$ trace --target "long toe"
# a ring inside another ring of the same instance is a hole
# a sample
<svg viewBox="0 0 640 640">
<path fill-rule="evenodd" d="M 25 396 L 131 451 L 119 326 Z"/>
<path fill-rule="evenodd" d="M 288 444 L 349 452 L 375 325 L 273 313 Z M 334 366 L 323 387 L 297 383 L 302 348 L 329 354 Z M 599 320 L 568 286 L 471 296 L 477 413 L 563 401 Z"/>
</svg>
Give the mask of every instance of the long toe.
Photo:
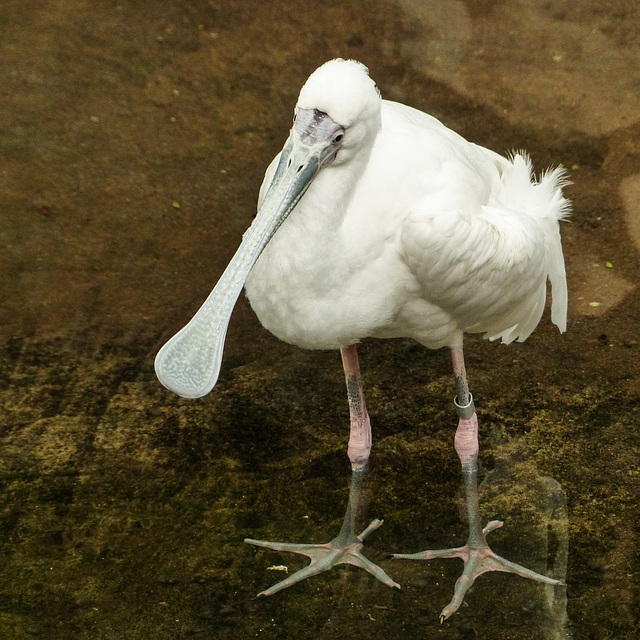
<svg viewBox="0 0 640 640">
<path fill-rule="evenodd" d="M 313 576 L 328 570 L 331 566 L 323 566 L 317 562 L 316 563 L 312 562 L 308 566 L 301 569 L 279 582 L 258 594 L 258 597 L 269 596 L 274 594 L 286 588 Z"/>
<path fill-rule="evenodd" d="M 384 584 L 392 588 L 401 589 L 401 586 L 396 582 L 380 567 L 360 553 L 355 554 L 350 554 L 350 557 L 343 561 L 361 568 L 365 570 L 375 577 Z"/>
</svg>

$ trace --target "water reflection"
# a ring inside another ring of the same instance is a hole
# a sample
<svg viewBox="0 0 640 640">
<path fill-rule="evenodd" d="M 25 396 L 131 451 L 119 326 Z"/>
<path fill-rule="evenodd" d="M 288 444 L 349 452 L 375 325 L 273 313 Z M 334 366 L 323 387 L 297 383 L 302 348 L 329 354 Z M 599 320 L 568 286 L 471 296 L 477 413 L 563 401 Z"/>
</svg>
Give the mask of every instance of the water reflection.
<svg viewBox="0 0 640 640">
<path fill-rule="evenodd" d="M 479 578 L 467 603 L 440 630 L 436 624 L 438 612 L 450 596 L 461 565 L 455 560 L 434 560 L 404 565 L 384 559 L 384 552 L 410 546 L 422 548 L 425 542 L 441 545 L 444 540 L 461 544 L 465 534 L 463 501 L 458 499 L 437 505 L 444 488 L 432 471 L 408 460 L 404 467 L 385 466 L 385 454 L 380 452 L 374 471 L 368 479 L 368 508 L 359 515 L 363 524 L 384 512 L 385 524 L 367 543 L 365 554 L 378 562 L 402 586 L 403 596 L 388 593 L 366 577 L 355 575 L 356 569 L 339 578 L 335 570 L 319 584 L 309 584 L 294 594 L 293 588 L 281 595 L 278 603 L 261 601 L 259 607 L 271 611 L 280 607 L 290 616 L 295 610 L 293 601 L 308 598 L 315 592 L 331 610 L 331 617 L 344 619 L 345 613 L 336 602 L 336 595 L 341 594 L 374 619 L 392 615 L 408 617 L 413 623 L 404 620 L 403 629 L 431 629 L 442 637 L 473 637 L 466 632 L 480 633 L 479 621 L 497 637 L 505 637 L 493 625 L 500 619 L 519 620 L 520 638 L 571 639 L 567 606 L 567 587 L 543 585 L 505 574 L 486 574 Z M 483 518 L 503 517 L 507 522 L 497 535 L 496 551 L 548 576 L 566 582 L 569 556 L 569 523 L 565 491 L 557 480 L 540 474 L 534 461 L 527 458 L 526 443 L 518 438 L 506 439 L 501 429 L 495 428 L 491 446 L 493 468 L 487 472 L 480 488 Z M 338 504 L 331 504 L 328 496 L 334 496 L 335 469 L 341 467 L 340 458 L 344 454 L 337 446 L 331 460 L 334 472 L 325 474 L 316 489 L 328 497 L 319 506 L 316 495 L 301 513 L 308 513 L 311 505 L 334 514 L 331 524 L 335 532 L 328 532 L 322 516 L 307 518 L 304 535 L 299 525 L 287 528 L 282 520 L 265 525 L 269 531 L 278 530 L 277 536 L 290 540 L 315 538 L 318 542 L 327 541 L 339 528 Z M 384 504 L 390 491 L 397 497 L 413 489 L 416 475 L 422 472 L 427 489 L 425 502 L 414 504 L 410 513 L 398 509 L 398 504 Z M 276 555 L 259 553 L 254 558 L 263 570 L 282 565 L 290 572 L 301 567 L 289 554 Z M 273 580 L 269 577 L 259 580 L 257 590 L 272 584 Z M 447 478 L 446 488 L 456 493 L 456 480 Z M 397 487 L 389 489 L 384 478 L 393 477 Z M 447 463 L 441 465 L 448 477 Z M 425 540 L 424 528 L 431 532 Z M 449 454 L 455 459 L 453 448 Z"/>
<path fill-rule="evenodd" d="M 264 633 L 301 638 L 367 637 L 446 638 L 568 638 L 570 621 L 584 629 L 614 624 L 610 611 L 619 613 L 618 624 L 631 628 L 633 614 L 625 608 L 632 582 L 627 575 L 633 542 L 621 529 L 620 546 L 607 555 L 597 555 L 598 530 L 575 509 L 571 589 L 547 587 L 510 575 L 486 574 L 478 580 L 464 607 L 442 626 L 437 614 L 450 597 L 461 563 L 447 560 L 405 564 L 387 559 L 391 552 L 463 543 L 466 534 L 458 461 L 452 446 L 453 424 L 447 396 L 450 376 L 437 376 L 446 359 L 400 342 L 366 347 L 375 438 L 372 467 L 363 491 L 364 511 L 358 515 L 361 526 L 378 516 L 386 522 L 368 538 L 364 553 L 403 586 L 400 592 L 387 588 L 363 571 L 341 567 L 258 602 L 254 595 L 275 582 L 270 566 L 286 565 L 291 573 L 307 561 L 242 544 L 245 537 L 325 542 L 340 531 L 350 467 L 345 453 L 348 419 L 343 401 L 343 382 L 336 354 L 287 353 L 273 365 L 261 360 L 227 372 L 220 391 L 205 401 L 178 401 L 152 380 L 152 359 L 158 340 L 120 347 L 97 358 L 93 346 L 81 350 L 71 341 L 30 339 L 3 351 L 4 363 L 12 363 L 3 393 L 2 484 L 3 623 L 9 637 L 21 638 L 29 628 L 46 637 L 46 620 L 58 619 L 61 637 L 94 638 L 96 629 L 106 637 L 144 638 L 149 627 L 168 630 L 161 637 L 234 637 Z M 491 542 L 496 552 L 560 579 L 567 577 L 569 525 L 565 491 L 558 481 L 537 470 L 541 459 L 549 469 L 553 457 L 572 452 L 556 448 L 560 431 L 574 426 L 537 413 L 524 437 L 506 437 L 498 426 L 486 443 L 481 498 L 482 518 L 506 520 Z M 589 477 L 613 465 L 605 455 L 602 466 L 594 456 L 591 470 L 579 459 L 566 458 L 573 499 L 592 505 L 578 490 Z M 615 516 L 622 523 L 629 495 L 619 483 L 599 482 L 599 492 L 612 485 L 619 494 Z M 603 622 L 567 619 L 567 595 L 586 615 L 593 610 Z M 317 381 L 312 394 L 287 394 L 310 379 Z M 402 362 L 412 371 L 402 382 L 392 377 Z M 611 423 L 611 438 L 618 439 L 631 432 Z M 426 393 L 433 401 L 425 410 L 423 379 L 433 379 Z M 482 415 L 488 425 L 498 421 L 488 407 Z M 417 402 L 401 401 L 399 385 Z M 541 448 L 539 434 L 549 441 Z"/>
</svg>

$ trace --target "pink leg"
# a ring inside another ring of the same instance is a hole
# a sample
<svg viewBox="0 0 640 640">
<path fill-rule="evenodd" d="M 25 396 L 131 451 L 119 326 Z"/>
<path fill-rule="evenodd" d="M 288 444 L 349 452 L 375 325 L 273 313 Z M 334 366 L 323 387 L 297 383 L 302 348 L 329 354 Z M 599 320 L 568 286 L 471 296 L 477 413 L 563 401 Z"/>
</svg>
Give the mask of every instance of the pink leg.
<svg viewBox="0 0 640 640">
<path fill-rule="evenodd" d="M 352 345 L 341 349 L 341 353 L 345 375 L 350 412 L 350 435 L 348 447 L 348 454 L 352 467 L 352 478 L 347 508 L 339 534 L 327 544 L 307 544 L 272 542 L 246 538 L 244 542 L 278 551 L 286 551 L 306 555 L 311 561 L 309 565 L 259 594 L 261 596 L 271 595 L 289 586 L 314 575 L 326 571 L 339 564 L 350 564 L 364 569 L 389 587 L 401 588 L 380 567 L 370 561 L 361 553 L 364 539 L 373 531 L 382 525 L 383 521 L 376 519 L 359 535 L 355 535 L 355 517 L 371 448 L 371 426 L 365 403 L 364 394 L 356 347 Z"/>
<path fill-rule="evenodd" d="M 477 462 L 479 450 L 477 416 L 472 396 L 469 391 L 462 348 L 451 348 L 452 361 L 457 390 L 457 394 L 454 402 L 459 418 L 459 422 L 454 441 L 454 446 L 462 465 L 463 477 L 466 494 L 469 525 L 469 537 L 467 543 L 470 547 L 479 549 L 488 548 L 482 529 L 479 511 L 479 505 L 477 487 Z"/>
<path fill-rule="evenodd" d="M 456 379 L 457 393 L 455 404 L 459 418 L 459 422 L 455 437 L 455 448 L 461 462 L 464 482 L 469 529 L 467 542 L 464 546 L 450 549 L 430 550 L 412 554 L 395 554 L 394 558 L 417 559 L 452 558 L 457 557 L 464 561 L 463 573 L 455 584 L 453 598 L 440 614 L 441 621 L 449 617 L 460 607 L 467 592 L 477 578 L 488 571 L 508 572 L 549 584 L 562 585 L 562 582 L 534 572 L 520 565 L 511 562 L 495 554 L 486 541 L 486 534 L 502 526 L 502 521 L 490 521 L 484 529 L 481 525 L 477 486 L 477 464 L 479 448 L 478 439 L 478 424 L 472 396 L 469 390 L 466 376 L 462 347 L 451 349 L 454 374 Z"/>
<path fill-rule="evenodd" d="M 356 345 L 352 345 L 341 349 L 341 354 L 345 376 L 350 413 L 350 434 L 348 448 L 348 455 L 354 470 L 365 468 L 370 455 L 372 439 L 370 420 L 366 408 L 363 385 L 360 371 Z"/>
</svg>

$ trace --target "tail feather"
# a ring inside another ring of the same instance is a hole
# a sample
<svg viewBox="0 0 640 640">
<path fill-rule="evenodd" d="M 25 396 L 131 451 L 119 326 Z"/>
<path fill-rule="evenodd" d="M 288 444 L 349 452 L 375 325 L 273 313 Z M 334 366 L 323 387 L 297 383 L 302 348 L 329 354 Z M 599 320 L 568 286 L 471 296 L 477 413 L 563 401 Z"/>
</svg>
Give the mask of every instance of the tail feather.
<svg viewBox="0 0 640 640">
<path fill-rule="evenodd" d="M 562 334 L 566 329 L 568 296 L 565 267 L 558 222 L 567 218 L 570 214 L 570 202 L 563 196 L 562 189 L 569 183 L 565 170 L 562 166 L 544 172 L 538 181 L 534 175 L 530 157 L 524 152 L 514 152 L 509 159 L 511 163 L 501 170 L 509 173 L 508 179 L 502 181 L 508 187 L 503 195 L 507 207 L 522 208 L 525 204 L 527 213 L 538 220 L 546 235 L 546 261 L 548 278 L 552 291 L 551 318 Z M 501 337 L 504 342 L 509 342 L 516 338 L 523 341 L 530 334 L 539 320 L 541 310 L 533 309 L 528 321 L 521 321 L 509 330 L 492 338 Z M 527 197 L 523 202 L 522 193 L 527 193 Z"/>
<path fill-rule="evenodd" d="M 548 275 L 552 290 L 551 320 L 563 334 L 566 330 L 568 299 L 568 295 L 565 266 L 559 229 L 554 224 L 554 229 L 548 235 L 547 251 Z M 570 203 L 562 194 L 563 187 L 569 184 L 564 167 L 558 167 L 552 171 L 548 171 L 543 174 L 538 185 L 550 199 L 549 215 L 558 221 L 566 219 L 570 213 Z"/>
</svg>

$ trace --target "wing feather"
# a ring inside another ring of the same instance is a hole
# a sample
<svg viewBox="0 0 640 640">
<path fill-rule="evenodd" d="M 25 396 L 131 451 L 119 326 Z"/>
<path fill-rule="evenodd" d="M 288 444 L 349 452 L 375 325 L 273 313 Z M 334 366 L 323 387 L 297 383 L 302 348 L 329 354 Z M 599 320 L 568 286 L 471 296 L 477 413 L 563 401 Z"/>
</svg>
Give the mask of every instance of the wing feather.
<svg viewBox="0 0 640 640">
<path fill-rule="evenodd" d="M 569 205 L 562 195 L 564 172 L 560 168 L 543 175 L 538 183 L 533 178 L 530 160 L 523 154 L 516 154 L 509 160 L 490 154 L 494 164 L 493 183 L 485 192 L 491 193 L 486 202 L 478 202 L 474 208 L 474 193 L 469 194 L 470 208 L 445 209 L 434 207 L 434 203 L 448 201 L 446 197 L 433 196 L 408 216 L 402 228 L 402 245 L 406 262 L 418 280 L 426 299 L 444 310 L 453 317 L 462 331 L 483 333 L 490 339 L 500 338 L 505 342 L 525 340 L 537 326 L 545 307 L 547 278 L 551 283 L 553 291 L 552 320 L 562 332 L 566 327 L 567 295 L 566 280 L 558 222 L 567 215 Z M 468 185 L 461 178 L 460 185 Z"/>
</svg>

